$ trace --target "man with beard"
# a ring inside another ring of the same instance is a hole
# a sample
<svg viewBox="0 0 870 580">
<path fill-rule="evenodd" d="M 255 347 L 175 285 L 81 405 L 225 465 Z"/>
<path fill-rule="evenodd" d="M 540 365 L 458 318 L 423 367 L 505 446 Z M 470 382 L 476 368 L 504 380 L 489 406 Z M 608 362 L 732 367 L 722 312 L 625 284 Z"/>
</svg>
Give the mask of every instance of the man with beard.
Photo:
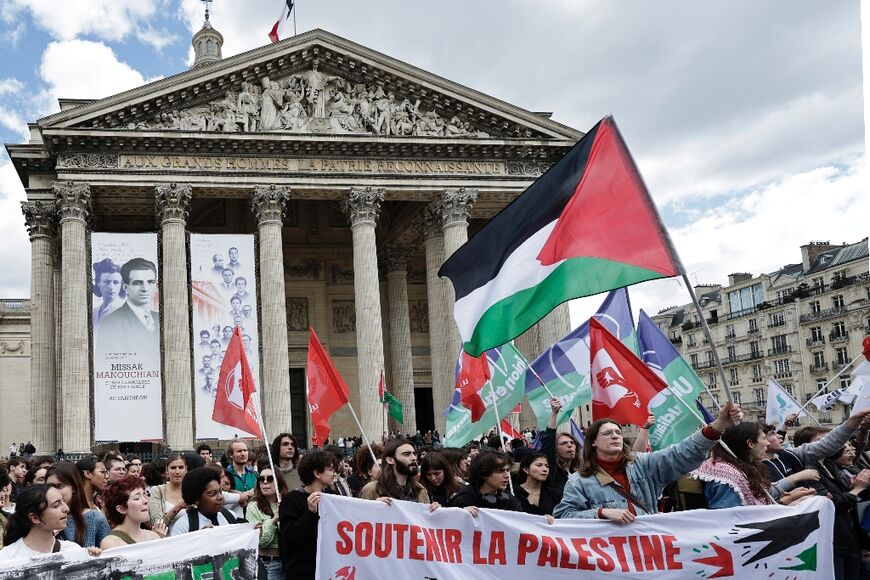
<svg viewBox="0 0 870 580">
<path fill-rule="evenodd" d="M 427 491 L 416 479 L 419 470 L 414 446 L 406 439 L 396 439 L 388 442 L 385 447 L 382 462 L 382 468 L 377 479 L 366 484 L 360 492 L 360 498 L 381 501 L 389 505 L 395 499 L 430 504 L 430 499 Z M 432 504 L 433 509 L 439 504 Z"/>
</svg>

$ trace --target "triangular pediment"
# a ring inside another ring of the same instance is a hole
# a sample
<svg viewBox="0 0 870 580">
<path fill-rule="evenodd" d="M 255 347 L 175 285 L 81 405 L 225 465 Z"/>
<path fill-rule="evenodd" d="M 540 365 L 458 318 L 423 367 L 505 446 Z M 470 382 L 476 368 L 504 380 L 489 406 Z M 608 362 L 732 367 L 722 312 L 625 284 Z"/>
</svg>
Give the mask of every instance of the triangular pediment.
<svg viewBox="0 0 870 580">
<path fill-rule="evenodd" d="M 583 133 L 549 119 L 547 115 L 533 113 L 445 79 L 322 30 L 314 30 L 273 45 L 269 45 L 103 99 L 87 102 L 39 120 L 40 129 L 79 129 L 229 133 L 279 133 L 319 135 L 356 134 L 394 138 L 410 137 L 496 139 L 577 140 Z"/>
</svg>

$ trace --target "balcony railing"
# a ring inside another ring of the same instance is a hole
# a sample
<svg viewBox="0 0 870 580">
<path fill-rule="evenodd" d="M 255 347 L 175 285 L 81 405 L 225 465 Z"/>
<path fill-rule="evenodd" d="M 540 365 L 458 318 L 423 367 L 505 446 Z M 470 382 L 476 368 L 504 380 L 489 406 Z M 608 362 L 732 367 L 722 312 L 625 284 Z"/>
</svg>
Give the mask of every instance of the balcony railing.
<svg viewBox="0 0 870 580">
<path fill-rule="evenodd" d="M 759 333 L 759 328 L 755 327 L 757 328 L 751 328 L 748 330 L 748 334 L 755 334 Z"/>
<path fill-rule="evenodd" d="M 829 366 L 827 362 L 822 364 L 813 364 L 810 368 L 811 373 L 823 373 L 829 371 Z"/>
<path fill-rule="evenodd" d="M 792 373 L 789 369 L 789 371 L 785 371 L 779 372 L 774 373 L 774 379 L 778 380 L 792 377 Z"/>
<path fill-rule="evenodd" d="M 832 369 L 838 371 L 844 368 L 849 365 L 849 361 L 844 362 L 838 361 L 836 362 L 832 362 Z"/>
<path fill-rule="evenodd" d="M 763 358 L 764 354 L 759 351 L 752 352 L 738 355 L 725 357 L 722 360 L 723 365 L 733 364 L 747 361 L 757 359 Z"/>
<path fill-rule="evenodd" d="M 672 343 L 673 344 L 682 344 L 683 341 L 681 336 L 677 336 L 675 337 L 671 337 L 670 340 Z"/>
<path fill-rule="evenodd" d="M 808 347 L 812 348 L 817 347 L 824 346 L 826 342 L 824 336 L 820 336 L 816 338 L 808 338 L 806 341 Z"/>
<path fill-rule="evenodd" d="M 736 340 L 737 336 L 736 333 L 727 333 L 725 337 L 726 340 Z"/>
<path fill-rule="evenodd" d="M 768 350 L 768 356 L 776 355 L 781 354 L 786 354 L 792 352 L 791 345 L 782 345 L 784 346 L 779 346 L 772 348 Z"/>
<path fill-rule="evenodd" d="M 840 315 L 846 312 L 845 307 L 835 307 L 828 309 L 801 315 L 800 318 L 800 322 L 803 323 L 827 318 Z"/>
<path fill-rule="evenodd" d="M 737 380 L 733 380 L 735 381 L 729 381 L 729 386 L 734 387 L 740 386 L 739 385 L 739 381 Z"/>
<path fill-rule="evenodd" d="M 783 326 L 786 324 L 785 320 L 773 320 L 768 322 L 768 328 L 778 327 Z"/>
<path fill-rule="evenodd" d="M 764 380 L 764 378 L 759 376 L 753 376 L 752 378 L 752 382 L 755 383 L 762 383 Z"/>
<path fill-rule="evenodd" d="M 835 331 L 835 332 L 830 333 L 829 337 L 831 345 L 832 344 L 848 341 L 849 332 L 847 331 L 839 332 Z"/>
</svg>

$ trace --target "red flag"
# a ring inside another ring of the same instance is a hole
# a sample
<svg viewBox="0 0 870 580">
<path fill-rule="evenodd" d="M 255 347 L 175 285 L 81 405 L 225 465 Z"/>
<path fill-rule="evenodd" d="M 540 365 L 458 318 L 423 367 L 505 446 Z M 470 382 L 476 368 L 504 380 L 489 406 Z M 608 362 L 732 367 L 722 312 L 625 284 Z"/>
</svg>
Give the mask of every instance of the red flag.
<svg viewBox="0 0 870 580">
<path fill-rule="evenodd" d="M 870 360 L 870 336 L 866 336 L 863 341 L 862 347 L 863 349 L 863 353 L 865 357 L 869 362 Z"/>
<path fill-rule="evenodd" d="M 332 414 L 348 403 L 348 387 L 319 341 L 314 330 L 310 326 L 307 367 L 309 409 L 314 430 L 312 441 L 315 445 L 321 445 L 329 436 L 331 429 L 328 421 Z"/>
<path fill-rule="evenodd" d="M 257 419 L 255 404 L 252 394 L 257 391 L 242 341 L 241 328 L 236 326 L 223 359 L 216 388 L 216 396 L 212 419 L 216 422 L 235 427 L 260 438 L 263 437 Z"/>
<path fill-rule="evenodd" d="M 478 357 L 473 357 L 463 350 L 460 359 L 460 369 L 457 378 L 456 386 L 460 391 L 460 399 L 464 407 L 472 412 L 472 422 L 478 422 L 485 412 L 486 406 L 479 393 L 481 389 L 491 377 L 488 361 L 485 353 Z"/>
<path fill-rule="evenodd" d="M 379 380 L 378 389 L 378 398 L 381 403 L 385 403 L 384 399 L 385 391 L 385 384 L 384 373 L 381 369 Z"/>
<path fill-rule="evenodd" d="M 522 435 L 513 428 L 509 421 L 508 422 L 507 418 L 501 420 L 501 432 L 503 437 L 506 437 L 511 440 L 516 439 L 523 439 Z"/>
<path fill-rule="evenodd" d="M 593 421 L 603 418 L 609 418 L 620 424 L 631 424 L 643 426 L 649 414 L 648 406 L 650 401 L 668 386 L 627 347 L 615 337 L 596 319 L 592 318 L 590 322 L 590 338 Z"/>
<path fill-rule="evenodd" d="M 284 0 L 281 13 L 278 20 L 274 24 L 267 36 L 268 36 L 272 43 L 277 43 L 283 38 L 289 37 L 284 29 L 288 22 L 289 17 L 294 7 L 294 0 Z"/>
</svg>

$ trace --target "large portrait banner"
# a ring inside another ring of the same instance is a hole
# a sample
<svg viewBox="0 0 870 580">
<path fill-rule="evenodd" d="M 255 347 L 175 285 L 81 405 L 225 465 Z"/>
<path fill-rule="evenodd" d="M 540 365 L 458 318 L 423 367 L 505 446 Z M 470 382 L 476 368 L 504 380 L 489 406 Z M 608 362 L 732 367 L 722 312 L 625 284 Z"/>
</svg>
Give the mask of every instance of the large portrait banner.
<svg viewBox="0 0 870 580">
<path fill-rule="evenodd" d="M 256 295 L 254 236 L 247 234 L 190 234 L 191 269 L 191 302 L 193 313 L 193 356 L 195 369 L 193 379 L 197 439 L 230 439 L 236 436 L 247 437 L 252 435 L 237 428 L 224 425 L 212 420 L 219 374 L 225 352 L 236 326 L 240 326 L 247 356 L 255 382 L 259 389 L 259 344 Z M 231 402 L 237 398 L 229 396 Z"/>
<path fill-rule="evenodd" d="M 159 287 L 157 261 L 157 237 L 155 233 L 129 234 L 96 232 L 91 234 L 92 264 L 92 311 L 94 403 L 94 437 L 97 442 L 159 440 L 163 438 L 159 298 Z"/>
</svg>

